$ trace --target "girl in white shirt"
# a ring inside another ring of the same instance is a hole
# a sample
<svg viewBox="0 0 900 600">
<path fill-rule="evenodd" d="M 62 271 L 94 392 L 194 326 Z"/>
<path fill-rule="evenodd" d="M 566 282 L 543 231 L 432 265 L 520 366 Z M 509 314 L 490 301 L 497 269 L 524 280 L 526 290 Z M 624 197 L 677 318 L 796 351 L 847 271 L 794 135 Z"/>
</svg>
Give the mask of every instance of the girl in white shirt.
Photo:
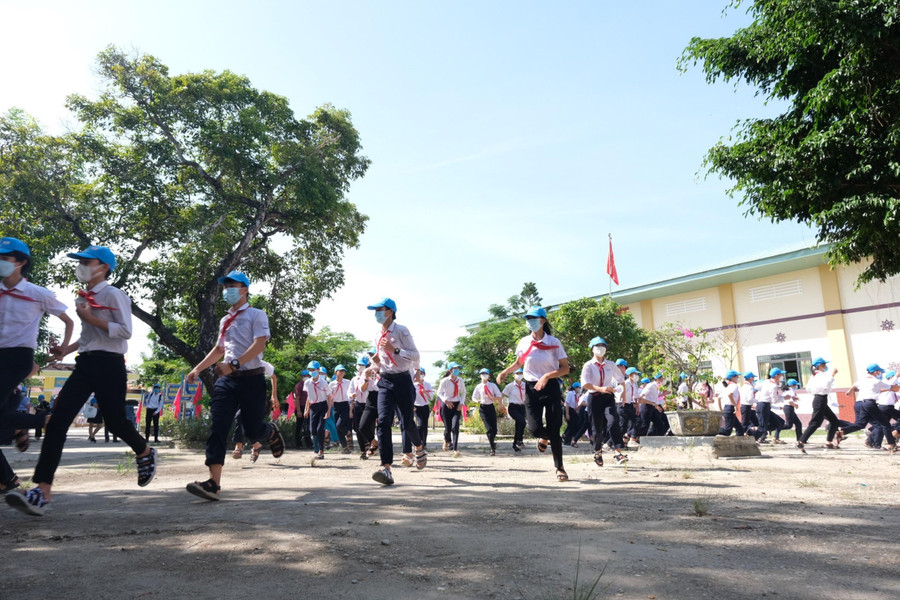
<svg viewBox="0 0 900 600">
<path fill-rule="evenodd" d="M 490 371 L 484 368 L 479 371 L 481 379 L 481 383 L 474 388 L 472 398 L 479 406 L 479 414 L 486 428 L 486 435 L 488 439 L 490 447 L 490 456 L 496 455 L 496 447 L 495 440 L 497 433 L 497 404 L 501 398 L 501 393 L 498 386 L 490 381 Z"/>
<path fill-rule="evenodd" d="M 524 444 L 523 439 L 526 422 L 525 415 L 525 389 L 523 369 L 519 368 L 514 373 L 514 381 L 510 383 L 504 388 L 502 393 L 504 397 L 508 399 L 507 412 L 507 418 L 514 420 L 515 422 L 514 438 L 512 447 L 515 452 L 520 452 Z"/>
<path fill-rule="evenodd" d="M 532 333 L 520 340 L 516 350 L 517 360 L 497 376 L 499 384 L 514 370 L 522 365 L 526 389 L 526 418 L 530 432 L 539 439 L 537 446 L 540 452 L 546 452 L 549 445 L 552 452 L 557 479 L 561 482 L 568 481 L 568 476 L 563 466 L 562 440 L 559 432 L 562 421 L 562 397 L 559 379 L 570 372 L 567 356 L 559 340 L 552 336 L 545 309 L 535 306 L 525 314 L 526 325 Z"/>
<path fill-rule="evenodd" d="M 723 412 L 723 426 L 717 435 L 730 436 L 733 429 L 738 436 L 744 435 L 744 428 L 736 416 L 735 406 L 740 400 L 740 395 L 737 380 L 740 375 L 737 371 L 731 370 L 726 373 L 722 381 L 716 385 L 715 390 L 717 405 L 719 410 Z"/>
<path fill-rule="evenodd" d="M 794 378 L 788 380 L 788 389 L 783 392 L 783 408 L 785 425 L 785 429 L 789 429 L 794 428 L 796 435 L 797 442 L 800 442 L 803 433 L 802 424 L 796 413 L 798 398 L 796 393 L 801 384 Z"/>
<path fill-rule="evenodd" d="M 441 401 L 441 418 L 444 424 L 444 451 L 452 450 L 454 458 L 461 456 L 458 450 L 458 442 L 460 421 L 462 414 L 462 406 L 465 402 L 466 394 L 465 384 L 459 376 L 460 372 L 460 365 L 455 362 L 450 362 L 445 376 L 440 382 L 437 394 Z"/>
<path fill-rule="evenodd" d="M 426 444 L 429 420 L 431 408 L 431 403 L 434 396 L 433 388 L 429 382 L 425 381 L 425 377 L 426 373 L 425 369 L 420 367 L 416 372 L 414 382 L 416 389 L 416 396 L 414 404 L 414 419 L 424 448 Z"/>
</svg>

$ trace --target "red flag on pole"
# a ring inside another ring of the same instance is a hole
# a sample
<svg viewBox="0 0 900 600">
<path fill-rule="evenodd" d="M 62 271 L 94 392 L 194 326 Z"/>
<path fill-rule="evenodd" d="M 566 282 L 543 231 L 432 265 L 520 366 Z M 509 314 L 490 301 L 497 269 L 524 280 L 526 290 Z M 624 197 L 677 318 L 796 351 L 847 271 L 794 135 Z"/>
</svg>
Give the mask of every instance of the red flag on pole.
<svg viewBox="0 0 900 600">
<path fill-rule="evenodd" d="M 173 408 L 175 419 L 179 421 L 181 414 L 181 405 L 182 387 L 180 385 L 173 403 Z"/>
<path fill-rule="evenodd" d="M 202 409 L 202 405 L 200 401 L 202 393 L 202 380 L 197 385 L 193 398 L 194 412 L 194 418 L 198 418 L 200 416 Z"/>
<path fill-rule="evenodd" d="M 293 391 L 291 391 L 286 400 L 288 407 L 287 414 L 286 412 L 286 417 L 289 418 L 294 414 L 296 410 L 296 406 L 295 399 Z"/>
<path fill-rule="evenodd" d="M 619 285 L 619 281 L 615 264 L 613 249 L 612 245 L 611 234 L 609 240 L 609 249 L 607 265 L 606 271 L 613 282 L 617 285 Z"/>
</svg>

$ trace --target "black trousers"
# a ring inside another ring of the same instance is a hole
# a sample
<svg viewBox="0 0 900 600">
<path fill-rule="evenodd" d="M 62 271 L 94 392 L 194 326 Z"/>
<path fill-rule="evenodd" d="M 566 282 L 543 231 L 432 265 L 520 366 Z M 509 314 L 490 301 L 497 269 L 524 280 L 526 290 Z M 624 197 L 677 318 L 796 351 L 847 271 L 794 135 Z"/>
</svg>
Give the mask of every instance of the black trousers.
<svg viewBox="0 0 900 600">
<path fill-rule="evenodd" d="M 43 427 L 44 416 L 18 412 L 18 400 L 12 398 L 12 394 L 16 387 L 32 372 L 34 352 L 31 348 L 1 348 L 0 353 L 0 439 L 11 439 L 15 429 L 27 429 Z"/>
<path fill-rule="evenodd" d="M 534 437 L 549 440 L 554 463 L 556 469 L 563 469 L 562 439 L 560 433 L 562 421 L 562 395 L 559 380 L 554 379 L 547 382 L 542 390 L 535 390 L 535 382 L 526 381 L 526 397 L 525 401 L 527 426 Z"/>
<path fill-rule="evenodd" d="M 414 406 L 415 420 L 419 435 L 423 445 L 426 444 L 427 438 L 429 420 L 431 411 L 431 407 L 428 404 L 419 406 L 419 405 Z"/>
<path fill-rule="evenodd" d="M 451 449 L 455 452 L 458 448 L 458 442 L 460 423 L 462 414 L 458 407 L 459 403 L 450 403 L 442 402 L 440 412 L 442 420 L 444 424 L 444 442 L 450 444 Z"/>
<path fill-rule="evenodd" d="M 733 429 L 737 435 L 740 436 L 744 435 L 744 426 L 737 420 L 735 408 L 733 405 L 725 405 L 723 408 L 723 423 L 718 435 L 730 436 Z"/>
<path fill-rule="evenodd" d="M 828 399 L 827 395 L 817 395 L 814 395 L 812 406 L 812 415 L 807 427 L 803 433 L 800 442 L 806 443 L 814 432 L 822 425 L 823 421 L 827 419 L 829 422 L 829 426 L 826 438 L 828 442 L 832 442 L 839 427 L 843 424 L 837 417 L 828 404 Z"/>
<path fill-rule="evenodd" d="M 482 404 L 479 405 L 479 414 L 486 428 L 486 434 L 492 451 L 496 448 L 495 440 L 498 429 L 496 408 L 494 404 Z"/>
<path fill-rule="evenodd" d="M 145 438 L 149 440 L 150 436 L 151 426 L 152 424 L 154 435 L 154 440 L 158 441 L 159 435 L 159 420 L 161 411 L 157 411 L 156 409 L 147 409 L 145 420 Z"/>
<path fill-rule="evenodd" d="M 303 413 L 305 409 L 305 405 L 302 407 L 297 407 L 295 413 L 295 427 L 294 436 L 296 447 L 299 449 L 311 449 L 313 446 L 309 428 L 309 421 L 308 417 L 304 417 Z"/>
<path fill-rule="evenodd" d="M 582 415 L 577 409 L 570 406 L 563 407 L 563 417 L 567 424 L 562 436 L 563 443 L 567 445 L 577 440 L 576 436 L 578 432 L 582 427 Z"/>
<path fill-rule="evenodd" d="M 378 416 L 377 432 L 378 436 L 380 457 L 382 465 L 391 465 L 393 460 L 393 446 L 391 426 L 395 413 L 399 413 L 400 428 L 405 431 L 412 446 L 418 447 L 422 444 L 413 420 L 413 407 L 416 391 L 409 372 L 395 374 L 382 373 L 378 383 L 378 395 L 377 400 Z"/>
<path fill-rule="evenodd" d="M 891 428 L 880 425 L 876 427 L 873 427 L 870 439 L 870 444 L 876 448 L 880 446 L 886 437 L 889 445 L 895 442 Z M 883 413 L 888 420 L 893 419 L 900 421 L 900 412 L 892 405 L 878 405 L 878 409 Z"/>
<path fill-rule="evenodd" d="M 126 415 L 125 401 L 127 388 L 127 374 L 123 355 L 105 352 L 87 352 L 76 356 L 76 366 L 57 397 L 53 414 L 47 428 L 39 459 L 32 478 L 34 482 L 52 484 L 55 472 L 59 465 L 68 429 L 91 394 L 94 394 L 108 430 L 126 442 L 138 456 L 148 448 L 145 439 L 140 435 Z"/>
<path fill-rule="evenodd" d="M 803 433 L 802 424 L 793 406 L 786 404 L 783 408 L 785 416 L 785 428 L 788 429 L 794 428 L 797 441 L 800 441 Z"/>
<path fill-rule="evenodd" d="M 760 432 L 760 440 L 764 440 L 770 430 L 770 426 L 771 402 L 757 402 L 756 416 L 759 424 L 758 429 Z"/>
<path fill-rule="evenodd" d="M 515 423 L 514 435 L 514 439 L 513 443 L 520 446 L 523 442 L 525 427 L 526 425 L 525 410 L 524 404 L 510 403 L 508 406 L 508 413 Z"/>
<path fill-rule="evenodd" d="M 335 424 L 338 434 L 339 442 L 342 448 L 348 448 L 348 443 L 347 436 L 348 432 L 352 431 L 352 424 L 350 418 L 350 406 L 349 401 L 345 402 L 335 402 L 332 406 L 332 411 Z"/>
<path fill-rule="evenodd" d="M 596 453 L 602 450 L 603 431 L 607 434 L 610 443 L 614 449 L 619 450 L 625 446 L 619 424 L 618 413 L 614 395 L 610 393 L 600 393 L 590 392 L 589 397 L 591 408 L 593 431 L 593 446 Z"/>
<path fill-rule="evenodd" d="M 211 422 L 210 434 L 206 444 L 206 465 L 224 465 L 227 437 L 236 413 L 240 409 L 240 423 L 247 438 L 253 443 L 257 442 L 266 443 L 272 434 L 274 426 L 265 422 L 267 405 L 265 375 L 260 374 L 246 377 L 223 376 L 215 382 L 212 392 L 210 408 Z"/>
<path fill-rule="evenodd" d="M 875 399 L 867 399 L 862 401 L 861 413 L 856 423 L 848 427 L 843 428 L 845 433 L 860 430 L 865 428 L 867 424 L 873 424 L 873 430 L 880 428 L 887 432 L 891 431 L 890 418 L 880 410 Z M 889 432 L 887 443 L 894 446 L 895 441 Z"/>
<path fill-rule="evenodd" d="M 579 428 L 575 433 L 575 435 L 572 441 L 577 442 L 591 429 L 591 420 L 589 408 L 585 405 L 581 405 L 576 409 L 581 423 Z"/>
<path fill-rule="evenodd" d="M 742 426 L 745 430 L 749 430 L 751 426 L 758 426 L 759 424 L 756 411 L 753 409 L 751 404 L 741 404 L 740 409 L 740 417 Z"/>
<path fill-rule="evenodd" d="M 637 437 L 639 434 L 638 421 L 634 404 L 624 404 L 618 406 L 617 412 L 618 414 L 620 431 L 627 433 L 632 438 Z"/>
<path fill-rule="evenodd" d="M 377 390 L 373 390 L 368 393 L 366 400 L 365 408 L 361 417 L 358 435 L 360 442 L 366 449 L 370 446 L 372 441 L 375 439 L 376 425 L 378 418 L 378 394 Z"/>
<path fill-rule="evenodd" d="M 360 432 L 362 420 L 366 407 L 366 403 L 353 401 L 352 407 L 353 411 L 351 420 L 352 426 L 360 451 L 364 453 L 367 449 L 368 445 L 364 440 L 364 436 Z"/>
<path fill-rule="evenodd" d="M 310 422 L 310 434 L 314 441 L 314 448 L 318 448 L 319 454 L 324 454 L 325 450 L 325 416 L 328 410 L 328 406 L 326 401 L 310 404 L 309 424 Z"/>
</svg>

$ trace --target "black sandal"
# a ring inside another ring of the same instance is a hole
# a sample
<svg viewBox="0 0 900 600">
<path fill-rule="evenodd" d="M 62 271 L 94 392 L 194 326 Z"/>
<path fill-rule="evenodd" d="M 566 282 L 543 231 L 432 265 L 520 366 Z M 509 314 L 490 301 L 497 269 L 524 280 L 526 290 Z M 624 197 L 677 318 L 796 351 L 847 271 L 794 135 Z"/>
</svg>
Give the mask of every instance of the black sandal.
<svg viewBox="0 0 900 600">
<path fill-rule="evenodd" d="M 565 482 L 569 481 L 568 475 L 564 469 L 561 468 L 556 470 L 557 481 L 560 482 Z"/>
<path fill-rule="evenodd" d="M 427 452 L 424 447 L 420 450 L 416 450 L 415 455 L 415 465 L 417 469 L 421 470 L 426 466 L 427 462 Z"/>
<path fill-rule="evenodd" d="M 539 452 L 544 453 L 548 449 L 548 445 L 543 439 L 539 439 L 537 443 L 537 448 Z"/>
<path fill-rule="evenodd" d="M 602 453 L 598 451 L 594 453 L 594 455 L 593 459 L 595 463 L 598 467 L 603 467 L 604 463 Z"/>
<path fill-rule="evenodd" d="M 285 446 L 284 440 L 277 426 L 272 422 L 272 428 L 273 430 L 269 440 L 269 448 L 274 458 L 278 459 L 284 454 Z"/>
<path fill-rule="evenodd" d="M 202 482 L 194 482 L 186 485 L 186 490 L 190 493 L 204 499 L 212 501 L 217 501 L 220 499 L 219 494 L 221 488 L 213 479 L 209 479 Z"/>
<path fill-rule="evenodd" d="M 28 432 L 27 430 L 20 429 L 15 432 L 15 445 L 19 452 L 24 452 L 28 449 L 30 444 Z"/>
<path fill-rule="evenodd" d="M 14 475 L 13 478 L 6 482 L 0 483 L 0 494 L 5 494 L 11 491 L 20 487 L 20 481 L 18 477 Z"/>
</svg>

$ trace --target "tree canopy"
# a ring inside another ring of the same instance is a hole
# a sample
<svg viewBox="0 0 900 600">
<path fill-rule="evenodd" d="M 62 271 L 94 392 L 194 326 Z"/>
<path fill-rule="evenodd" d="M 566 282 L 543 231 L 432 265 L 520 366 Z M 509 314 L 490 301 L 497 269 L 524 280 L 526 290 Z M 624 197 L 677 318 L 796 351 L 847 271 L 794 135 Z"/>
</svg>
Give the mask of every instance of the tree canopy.
<svg viewBox="0 0 900 600">
<path fill-rule="evenodd" d="M 794 220 L 816 228 L 819 241 L 832 244 L 828 259 L 835 263 L 862 261 L 868 264 L 859 281 L 882 280 L 900 272 L 900 101 L 900 5 L 894 0 L 756 0 L 748 5 L 754 23 L 724 39 L 693 38 L 679 61 L 682 69 L 701 61 L 707 81 L 743 82 L 757 88 L 767 100 L 786 103 L 786 111 L 774 118 L 746 119 L 737 126 L 734 139 L 721 140 L 709 152 L 704 163 L 708 170 L 735 180 L 730 193 L 740 196 L 749 213 L 779 221 Z M 736 0 L 730 4 L 734 9 L 746 3 Z"/>
<path fill-rule="evenodd" d="M 635 365 L 646 333 L 638 326 L 632 314 L 608 297 L 598 299 L 584 298 L 564 304 L 549 316 L 555 334 L 561 341 L 569 357 L 569 361 L 572 371 L 570 376 L 572 380 L 577 380 L 580 376 L 582 365 L 592 358 L 592 354 L 588 345 L 593 338 L 599 336 L 608 343 L 608 358 L 612 360 L 623 358 L 631 365 Z"/>
<path fill-rule="evenodd" d="M 236 268 L 250 274 L 253 305 L 268 309 L 274 344 L 303 340 L 312 323 L 311 310 L 343 282 L 342 255 L 347 247 L 356 247 L 367 220 L 346 197 L 351 182 L 363 176 L 369 166 L 348 111 L 324 105 L 302 120 L 296 117 L 284 97 L 255 89 L 245 77 L 226 71 L 170 75 L 167 67 L 151 56 L 129 57 L 112 46 L 99 54 L 98 65 L 105 89 L 96 100 L 73 94 L 67 101 L 81 127 L 63 135 L 48 135 L 23 111 L 13 111 L 0 118 L 0 231 L 27 241 L 42 260 L 93 243 L 111 246 L 120 260 L 110 282 L 132 295 L 134 315 L 150 326 L 161 344 L 189 363 L 197 364 L 216 341 L 218 319 L 225 309 L 216 279 Z M 71 262 L 60 261 L 51 275 L 60 284 L 73 282 Z"/>
</svg>

